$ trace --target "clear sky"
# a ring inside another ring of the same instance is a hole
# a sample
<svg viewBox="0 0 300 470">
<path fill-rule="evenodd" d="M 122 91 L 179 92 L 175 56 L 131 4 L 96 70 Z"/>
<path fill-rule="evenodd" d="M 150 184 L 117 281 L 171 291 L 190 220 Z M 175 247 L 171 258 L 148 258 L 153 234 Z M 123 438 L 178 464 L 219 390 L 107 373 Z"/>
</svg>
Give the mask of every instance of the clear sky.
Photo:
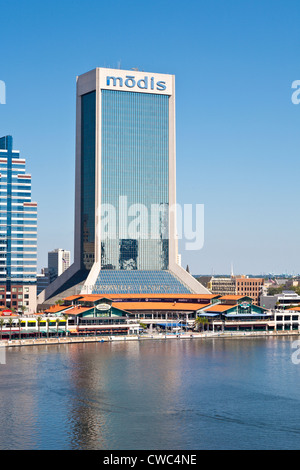
<svg viewBox="0 0 300 470">
<path fill-rule="evenodd" d="M 108 66 L 129 69 L 134 67 L 151 72 L 171 73 L 176 75 L 177 175 L 177 201 L 181 204 L 205 204 L 205 241 L 203 249 L 196 251 L 184 251 L 185 241 L 179 243 L 184 268 L 187 264 L 193 274 L 230 273 L 231 262 L 235 273 L 256 274 L 274 272 L 300 273 L 299 237 L 300 233 L 299 194 L 300 105 L 291 104 L 291 82 L 300 79 L 299 47 L 300 43 L 300 0 L 190 0 L 186 2 L 174 0 L 128 1 L 85 0 L 19 1 L 0 1 L 1 26 L 0 31 L 1 50 L 0 79 L 6 82 L 6 105 L 0 105 L 0 135 L 12 134 L 15 146 L 27 160 L 27 170 L 32 174 L 33 200 L 38 202 L 38 269 L 47 265 L 47 252 L 57 247 L 73 250 L 75 155 L 75 94 L 76 76 L 97 67 Z"/>
</svg>

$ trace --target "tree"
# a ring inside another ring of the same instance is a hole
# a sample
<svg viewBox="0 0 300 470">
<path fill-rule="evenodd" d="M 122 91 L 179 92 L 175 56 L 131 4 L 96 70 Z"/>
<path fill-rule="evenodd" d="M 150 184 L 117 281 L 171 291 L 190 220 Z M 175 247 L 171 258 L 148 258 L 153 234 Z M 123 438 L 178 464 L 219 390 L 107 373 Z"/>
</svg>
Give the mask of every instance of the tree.
<svg viewBox="0 0 300 470">
<path fill-rule="evenodd" d="M 48 318 L 46 319 L 47 327 L 47 338 L 49 338 L 49 325 L 51 320 Z"/>
<path fill-rule="evenodd" d="M 139 323 L 141 328 L 146 329 L 147 329 L 147 325 L 146 324 L 139 322 L 141 323 Z"/>
<path fill-rule="evenodd" d="M 206 324 L 207 326 L 209 323 L 208 319 L 205 317 L 197 317 L 195 321 L 195 322 L 197 326 L 197 328 L 201 327 L 202 332 L 203 331 Z"/>
<path fill-rule="evenodd" d="M 21 314 L 22 316 L 27 309 L 27 306 L 22 305 L 20 307 L 19 305 L 19 309 L 21 310 L 20 316 Z"/>
<path fill-rule="evenodd" d="M 11 331 L 13 324 L 14 321 L 11 317 L 8 321 L 8 323 L 10 330 L 10 341 L 11 339 Z"/>
<path fill-rule="evenodd" d="M 42 319 L 40 316 L 37 318 L 38 330 L 38 336 L 40 339 L 40 323 Z"/>
<path fill-rule="evenodd" d="M 21 318 L 18 318 L 19 333 L 19 339 L 21 339 L 21 326 L 22 322 Z"/>
<path fill-rule="evenodd" d="M 59 318 L 56 319 L 57 333 L 57 338 L 59 335 L 58 331 L 60 320 Z"/>
<path fill-rule="evenodd" d="M 65 314 L 64 317 L 66 323 L 65 324 L 65 335 L 67 336 L 68 321 L 68 315 Z"/>
</svg>

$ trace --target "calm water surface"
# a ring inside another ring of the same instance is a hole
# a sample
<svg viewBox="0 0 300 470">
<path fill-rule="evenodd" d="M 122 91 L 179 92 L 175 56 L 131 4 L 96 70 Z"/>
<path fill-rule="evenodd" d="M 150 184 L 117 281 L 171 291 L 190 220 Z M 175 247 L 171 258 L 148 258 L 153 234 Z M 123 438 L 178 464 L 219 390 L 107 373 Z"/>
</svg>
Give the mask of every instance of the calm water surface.
<svg viewBox="0 0 300 470">
<path fill-rule="evenodd" d="M 13 348 L 6 352 L 6 365 L 0 365 L 0 449 L 55 449 L 156 450 L 243 449 L 298 449 L 300 441 L 300 365 L 294 365 L 290 357 L 295 351 L 292 346 L 295 337 L 282 338 L 206 339 L 82 344 Z"/>
</svg>

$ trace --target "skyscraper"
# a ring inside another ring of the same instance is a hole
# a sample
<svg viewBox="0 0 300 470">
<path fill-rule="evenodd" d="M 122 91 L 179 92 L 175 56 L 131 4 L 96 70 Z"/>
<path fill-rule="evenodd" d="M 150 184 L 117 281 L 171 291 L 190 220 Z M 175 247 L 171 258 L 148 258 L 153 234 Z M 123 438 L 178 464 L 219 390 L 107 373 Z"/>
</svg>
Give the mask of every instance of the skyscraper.
<svg viewBox="0 0 300 470">
<path fill-rule="evenodd" d="M 13 149 L 13 140 L 11 136 L 0 137 L 0 305 L 5 305 L 18 310 L 23 306 L 29 312 L 35 311 L 36 301 L 37 242 L 37 203 L 31 201 L 31 175 L 25 172 L 25 159 L 20 159 L 20 152 Z"/>
<path fill-rule="evenodd" d="M 49 252 L 48 253 L 48 269 L 53 271 L 54 275 L 54 278 L 59 276 L 70 267 L 70 251 L 69 251 L 62 249 L 56 249 Z"/>
<path fill-rule="evenodd" d="M 76 154 L 75 239 L 74 264 L 45 293 L 45 299 L 75 286 L 83 292 L 92 293 L 184 293 L 204 293 L 209 292 L 177 263 L 176 217 L 174 209 L 176 205 L 175 159 L 175 77 L 170 75 L 113 69 L 98 68 L 77 78 Z"/>
</svg>

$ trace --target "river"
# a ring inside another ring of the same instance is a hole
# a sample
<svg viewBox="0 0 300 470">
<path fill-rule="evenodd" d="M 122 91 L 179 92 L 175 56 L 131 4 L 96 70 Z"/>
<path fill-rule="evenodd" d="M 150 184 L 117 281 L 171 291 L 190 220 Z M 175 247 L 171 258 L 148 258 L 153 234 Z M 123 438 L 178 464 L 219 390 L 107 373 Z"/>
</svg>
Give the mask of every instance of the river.
<svg viewBox="0 0 300 470">
<path fill-rule="evenodd" d="M 263 449 L 298 449 L 300 438 L 300 365 L 291 356 L 296 354 L 295 337 L 246 338 L 210 338 L 202 339 L 69 344 L 53 346 L 30 346 L 11 348 L 6 351 L 6 364 L 0 364 L 0 449 L 66 450 L 70 449 L 139 450 Z"/>
</svg>

